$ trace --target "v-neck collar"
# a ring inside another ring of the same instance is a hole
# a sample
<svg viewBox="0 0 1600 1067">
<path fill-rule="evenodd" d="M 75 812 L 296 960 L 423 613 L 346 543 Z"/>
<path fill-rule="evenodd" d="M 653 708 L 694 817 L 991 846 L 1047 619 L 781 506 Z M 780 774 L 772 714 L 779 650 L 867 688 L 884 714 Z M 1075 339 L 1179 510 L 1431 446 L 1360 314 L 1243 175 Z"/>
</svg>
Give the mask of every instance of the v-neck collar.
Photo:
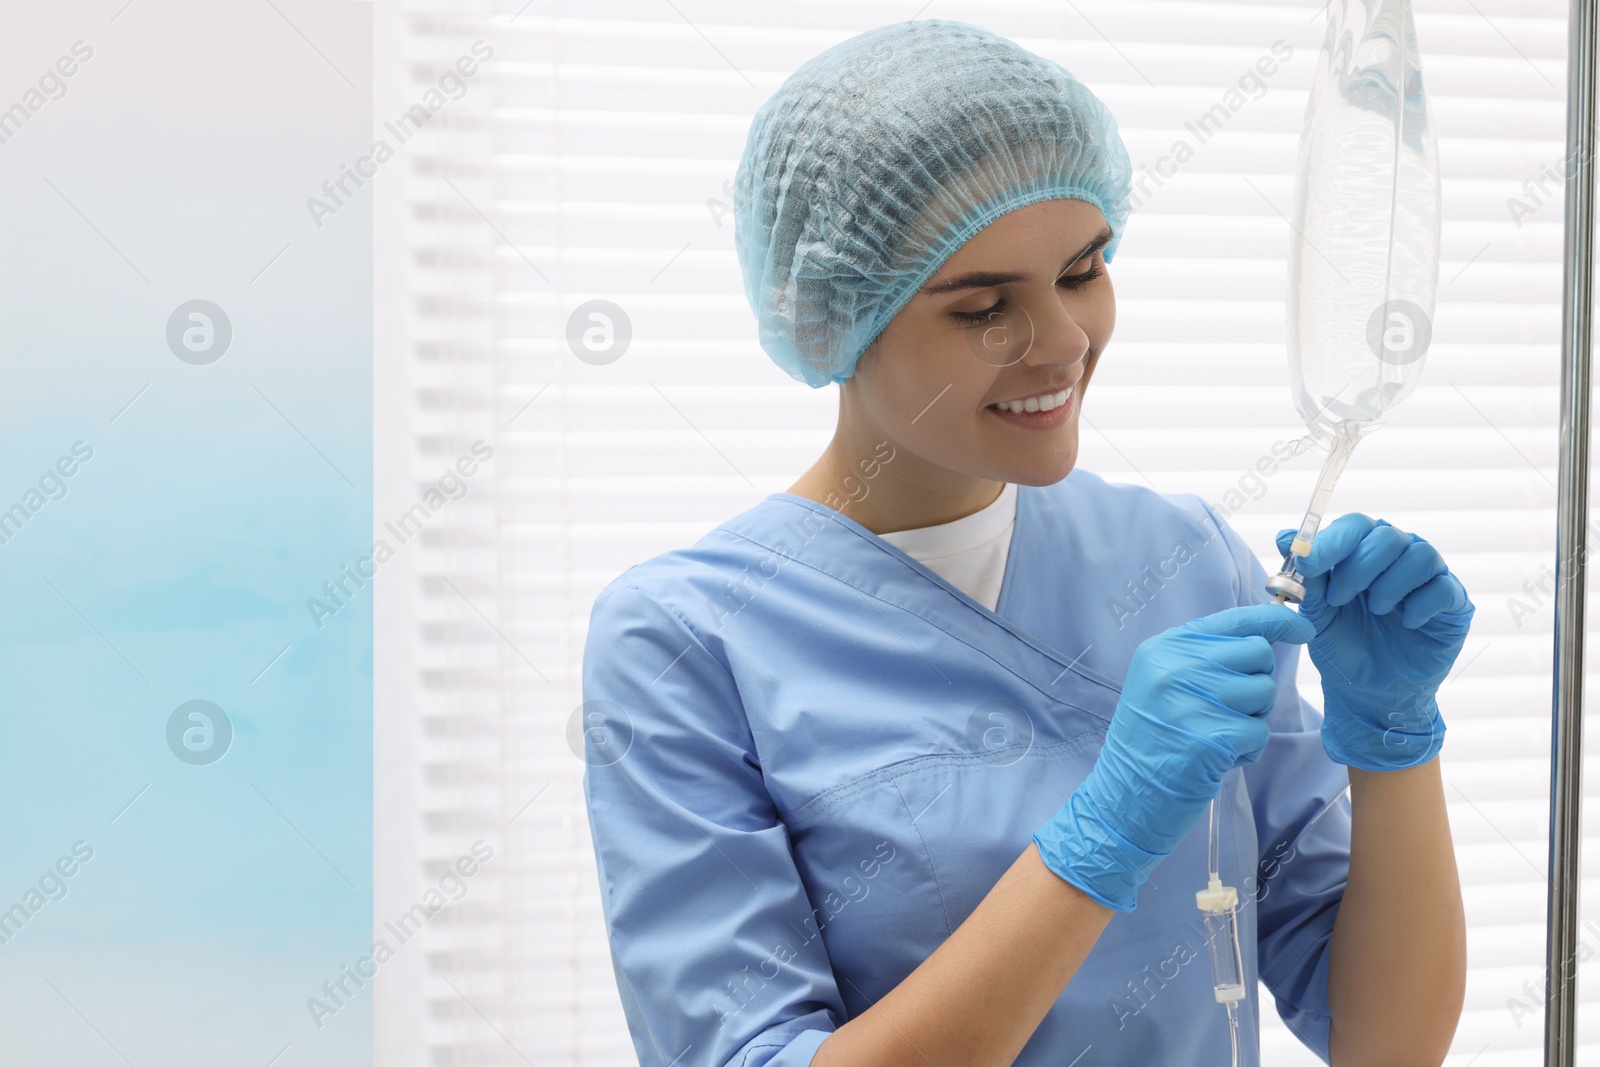
<svg viewBox="0 0 1600 1067">
<path fill-rule="evenodd" d="M 1104 699 L 1120 695 L 1120 685 L 1081 663 L 1082 653 L 1068 654 L 1051 647 L 1006 616 L 1020 567 L 1042 568 L 1043 561 L 1028 558 L 1035 547 L 1027 535 L 1036 528 L 1041 488 L 1018 484 L 1016 522 L 996 610 L 991 610 L 913 557 L 844 514 L 817 501 L 789 492 L 773 492 L 761 505 L 801 509 L 819 517 L 847 541 L 836 542 L 837 551 L 821 551 L 814 538 L 808 538 L 798 551 L 776 532 L 778 524 L 763 524 L 760 534 L 736 517 L 724 527 L 727 531 L 852 586 L 863 593 L 915 615 L 1000 662 L 1052 698 L 1078 706 L 1103 719 L 1110 718 Z M 931 585 L 954 601 L 957 610 L 931 615 L 923 586 Z M 996 640 L 1002 631 L 1011 640 Z"/>
</svg>

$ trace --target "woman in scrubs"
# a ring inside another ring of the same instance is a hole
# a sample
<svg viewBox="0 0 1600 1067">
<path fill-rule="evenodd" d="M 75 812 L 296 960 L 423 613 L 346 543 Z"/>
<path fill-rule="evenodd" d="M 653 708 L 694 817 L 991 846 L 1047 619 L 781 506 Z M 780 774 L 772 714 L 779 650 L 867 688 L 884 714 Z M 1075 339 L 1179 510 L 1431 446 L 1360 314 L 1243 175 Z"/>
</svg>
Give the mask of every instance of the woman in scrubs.
<svg viewBox="0 0 1600 1067">
<path fill-rule="evenodd" d="M 1235 532 L 1199 497 L 1110 483 L 1077 466 L 1080 408 L 1115 325 L 1110 263 L 1128 216 L 1128 157 L 1107 109 L 1064 69 L 976 26 L 933 20 L 887 26 L 845 41 L 800 68 L 757 113 L 736 180 L 736 244 L 765 351 L 801 382 L 841 384 L 838 428 L 819 460 L 798 479 L 687 547 L 630 567 L 595 601 L 584 659 L 585 788 L 615 975 L 640 1064 L 655 1066 L 1228 1064 L 1232 1051 L 1194 892 L 1207 884 L 1207 805 L 1219 798 L 1221 882 L 1241 888 L 1243 1064 L 1259 1062 L 1258 980 L 1292 1031 L 1326 1063 L 1442 1063 L 1463 1004 L 1464 917 L 1437 758 L 1445 731 L 1434 695 L 1459 651 L 1474 607 L 1426 540 L 1356 513 L 1327 524 L 1301 568 L 1309 592 L 1299 611 L 1269 602 L 1263 569 Z M 1294 669 L 1304 643 L 1323 677 L 1322 711 L 1298 697 Z"/>
</svg>

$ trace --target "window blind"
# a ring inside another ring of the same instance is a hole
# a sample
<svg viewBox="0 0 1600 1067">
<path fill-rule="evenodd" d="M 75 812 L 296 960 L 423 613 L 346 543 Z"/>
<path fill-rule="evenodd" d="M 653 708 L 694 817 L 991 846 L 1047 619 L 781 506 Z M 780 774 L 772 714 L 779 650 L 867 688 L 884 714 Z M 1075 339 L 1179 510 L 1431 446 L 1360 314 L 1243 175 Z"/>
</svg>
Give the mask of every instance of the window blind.
<svg viewBox="0 0 1600 1067">
<path fill-rule="evenodd" d="M 377 923 L 403 912 L 481 839 L 494 855 L 387 965 L 377 987 L 377 1055 L 384 1064 L 634 1063 L 610 966 L 577 759 L 568 741 L 590 602 L 625 567 L 693 539 L 798 477 L 829 440 L 837 390 L 810 390 L 782 374 L 759 350 L 733 252 L 730 184 L 752 113 L 800 62 L 872 26 L 916 16 L 972 20 L 1062 63 L 1104 99 L 1118 119 L 1136 170 L 1135 212 L 1111 272 L 1119 320 L 1085 403 L 1080 464 L 1113 479 L 1201 495 L 1223 512 L 1272 571 L 1275 530 L 1297 524 L 1315 476 L 1315 457 L 1257 466 L 1277 442 L 1299 436 L 1284 360 L 1284 296 L 1297 139 L 1324 26 L 1320 3 L 1084 2 L 746 4 L 723 0 L 463 0 L 443 10 L 418 0 L 377 3 L 375 132 L 419 103 L 428 111 L 375 181 L 378 523 L 407 512 L 480 440 L 494 452 L 385 566 L 377 597 Z M 1407 408 L 1356 452 L 1332 506 L 1383 517 L 1436 543 L 1478 604 L 1471 636 L 1439 699 L 1450 730 L 1442 761 L 1469 922 L 1469 986 L 1451 1064 L 1529 1063 L 1541 1045 L 1552 591 L 1560 329 L 1566 6 L 1554 0 L 1416 4 L 1416 27 L 1439 138 L 1444 214 L 1438 305 L 1424 382 Z M 596 299 L 615 305 L 616 347 L 603 359 L 568 342 L 573 311 Z M 1263 990 L 1263 1061 L 1288 1067 L 1319 1062 L 1281 1026 Z M 1580 966 L 1584 1048 L 1600 1047 L 1599 984 Z M 459 92 L 440 80 L 480 40 L 493 50 Z M 1592 877 L 1584 885 L 1582 938 L 1600 951 Z M 1301 686 L 1321 706 L 1317 673 L 1305 658 Z"/>
</svg>

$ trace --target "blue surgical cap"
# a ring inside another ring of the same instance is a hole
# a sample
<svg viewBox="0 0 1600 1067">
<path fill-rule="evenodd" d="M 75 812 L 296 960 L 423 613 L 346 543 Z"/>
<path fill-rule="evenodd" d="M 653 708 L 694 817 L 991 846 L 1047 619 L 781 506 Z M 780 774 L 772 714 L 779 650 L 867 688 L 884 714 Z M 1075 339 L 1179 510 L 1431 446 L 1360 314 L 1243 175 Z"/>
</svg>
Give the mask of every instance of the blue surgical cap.
<svg viewBox="0 0 1600 1067">
<path fill-rule="evenodd" d="M 1131 166 L 1115 120 L 1103 103 L 1065 68 L 981 27 L 951 20 L 924 20 L 887 25 L 850 38 L 805 63 L 760 107 L 753 119 L 734 183 L 735 244 L 762 346 L 788 374 L 816 388 L 849 378 L 865 348 L 961 245 L 1003 214 L 1034 202 L 1077 198 L 1097 205 L 1114 232 L 1103 258 L 1111 262 L 1129 212 Z"/>
</svg>

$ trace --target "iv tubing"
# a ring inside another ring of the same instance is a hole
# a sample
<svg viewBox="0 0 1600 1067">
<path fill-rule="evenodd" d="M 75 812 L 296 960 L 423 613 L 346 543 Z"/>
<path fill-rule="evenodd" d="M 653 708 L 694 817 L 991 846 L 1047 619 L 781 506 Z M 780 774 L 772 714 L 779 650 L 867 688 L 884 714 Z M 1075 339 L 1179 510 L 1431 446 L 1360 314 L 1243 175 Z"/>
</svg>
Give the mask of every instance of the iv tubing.
<svg viewBox="0 0 1600 1067">
<path fill-rule="evenodd" d="M 1333 492 L 1362 431 L 1362 425 L 1347 420 L 1332 435 L 1311 435 L 1296 443 L 1301 447 L 1317 441 L 1326 445 L 1328 453 L 1317 479 L 1311 501 L 1279 572 L 1268 580 L 1267 591 L 1274 594 L 1277 603 L 1300 602 L 1306 594 L 1297 569 L 1297 561 L 1309 555 L 1313 541 Z"/>
<path fill-rule="evenodd" d="M 1236 916 L 1237 894 L 1234 888 L 1221 885 L 1219 873 L 1220 831 L 1220 813 L 1217 796 L 1210 800 L 1208 816 L 1208 888 L 1197 893 L 1197 905 L 1208 918 L 1226 915 L 1237 969 L 1238 986 L 1224 982 L 1217 969 L 1219 956 L 1213 943 L 1212 948 L 1214 987 L 1218 1000 L 1225 1005 L 1228 1015 L 1232 1067 L 1239 1067 L 1239 1002 L 1244 998 L 1242 959 L 1239 948 Z M 1325 814 L 1336 805 L 1349 789 L 1348 782 L 1300 829 L 1302 835 Z M 1208 944 L 1216 933 L 1207 922 Z"/>
<path fill-rule="evenodd" d="M 1312 498 L 1290 550 L 1291 556 L 1303 557 L 1309 555 L 1316 532 L 1319 528 L 1328 503 L 1355 445 L 1355 433 L 1347 433 L 1332 439 L 1330 449 L 1316 483 Z"/>
<path fill-rule="evenodd" d="M 1216 796 L 1210 800 L 1208 819 L 1209 823 L 1208 844 L 1208 874 L 1213 878 L 1217 878 L 1219 871 L 1219 858 L 1220 818 Z"/>
<path fill-rule="evenodd" d="M 1239 1026 L 1238 1003 L 1244 996 L 1242 958 L 1238 937 L 1237 912 L 1238 893 L 1235 888 L 1222 885 L 1219 877 L 1220 815 L 1217 797 L 1213 796 L 1210 802 L 1208 817 L 1208 886 L 1196 894 L 1196 903 L 1206 918 L 1205 927 L 1212 960 L 1215 997 L 1227 1009 L 1233 1067 L 1239 1066 Z M 1226 976 L 1220 972 L 1225 953 L 1231 953 L 1232 971 Z M 1216 930 L 1218 926 L 1226 927 L 1227 934 Z M 1219 945 L 1218 940 L 1227 940 L 1227 945 Z"/>
</svg>

